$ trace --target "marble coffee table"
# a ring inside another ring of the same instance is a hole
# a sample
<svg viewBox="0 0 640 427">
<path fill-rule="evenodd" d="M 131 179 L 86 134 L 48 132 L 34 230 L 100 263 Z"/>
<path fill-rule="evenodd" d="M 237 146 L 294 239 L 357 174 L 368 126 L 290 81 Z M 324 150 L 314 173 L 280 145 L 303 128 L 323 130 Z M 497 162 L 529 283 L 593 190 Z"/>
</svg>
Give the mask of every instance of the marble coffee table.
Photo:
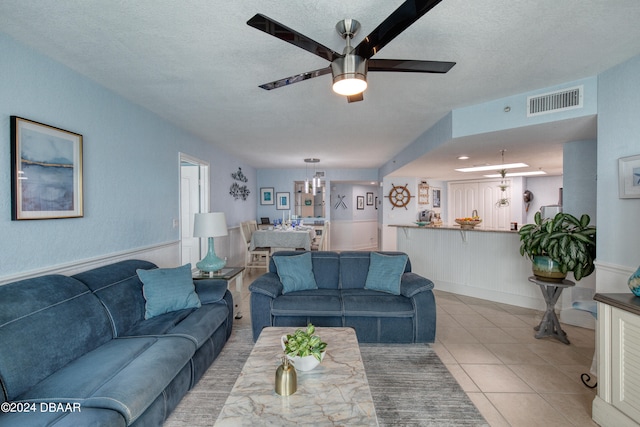
<svg viewBox="0 0 640 427">
<path fill-rule="evenodd" d="M 331 426 L 377 426 L 378 423 L 372 398 L 354 330 L 350 328 L 316 328 L 316 332 L 328 345 L 323 362 L 312 371 L 297 372 L 297 390 L 293 395 L 284 397 L 275 393 L 275 371 L 280 364 L 283 353 L 280 342 L 280 336 L 295 332 L 296 327 L 268 327 L 262 331 L 218 417 L 215 426 L 298 425 Z"/>
</svg>

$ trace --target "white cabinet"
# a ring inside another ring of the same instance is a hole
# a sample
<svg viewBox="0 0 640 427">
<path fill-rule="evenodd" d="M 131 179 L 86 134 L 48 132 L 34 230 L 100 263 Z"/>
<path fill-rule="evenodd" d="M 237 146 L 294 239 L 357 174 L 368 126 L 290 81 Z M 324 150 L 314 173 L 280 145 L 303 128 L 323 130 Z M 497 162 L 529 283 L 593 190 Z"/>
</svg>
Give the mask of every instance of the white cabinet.
<svg viewBox="0 0 640 427">
<path fill-rule="evenodd" d="M 511 206 L 497 207 L 496 205 L 500 198 L 507 197 L 512 203 L 510 187 L 511 181 L 507 180 L 506 182 L 509 186 L 505 193 L 499 188 L 500 180 L 485 180 L 487 181 L 467 182 L 450 182 L 448 185 L 448 207 L 449 217 L 446 221 L 450 224 L 455 224 L 454 218 L 468 217 L 472 215 L 473 210 L 477 210 L 480 217 L 483 221 L 480 226 L 484 228 L 500 230 L 509 230 L 511 219 Z"/>
<path fill-rule="evenodd" d="M 448 210 L 450 218 L 447 223 L 454 224 L 454 218 L 470 217 L 472 215 L 472 211 L 478 209 L 478 183 L 450 183 L 448 189 L 448 195 L 449 205 Z"/>
<path fill-rule="evenodd" d="M 626 294 L 597 294 L 594 298 L 598 303 L 598 326 L 597 330 L 598 364 L 598 394 L 593 403 L 592 417 L 600 426 L 638 426 L 640 421 L 640 305 L 632 293 Z"/>
</svg>

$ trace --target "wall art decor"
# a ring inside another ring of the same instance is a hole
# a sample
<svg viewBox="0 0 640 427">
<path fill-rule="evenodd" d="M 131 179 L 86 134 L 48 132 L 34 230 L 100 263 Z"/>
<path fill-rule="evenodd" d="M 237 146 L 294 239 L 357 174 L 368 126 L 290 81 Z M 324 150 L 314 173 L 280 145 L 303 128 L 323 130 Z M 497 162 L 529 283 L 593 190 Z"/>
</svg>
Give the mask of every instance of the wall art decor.
<svg viewBox="0 0 640 427">
<path fill-rule="evenodd" d="M 418 184 L 418 204 L 421 205 L 425 205 L 429 204 L 429 185 L 426 181 L 422 181 L 422 182 Z"/>
<path fill-rule="evenodd" d="M 262 187 L 264 188 L 260 188 L 260 204 L 263 205 L 274 205 L 275 203 L 275 199 L 274 188 L 272 187 Z"/>
<path fill-rule="evenodd" d="M 342 207 L 344 209 L 348 209 L 346 204 L 344 200 L 346 197 L 346 195 L 337 195 L 338 201 L 335 205 L 334 207 L 337 211 L 338 207 Z"/>
<path fill-rule="evenodd" d="M 640 155 L 625 157 L 619 159 L 619 198 L 640 198 Z"/>
<path fill-rule="evenodd" d="M 276 209 L 279 210 L 289 210 L 290 208 L 290 193 L 288 192 L 277 192 L 276 195 Z"/>
<path fill-rule="evenodd" d="M 236 182 L 235 182 L 231 185 L 229 194 L 233 196 L 235 200 L 241 199 L 244 201 L 246 201 L 250 193 L 250 191 L 247 187 L 246 185 L 240 185 Z"/>
<path fill-rule="evenodd" d="M 366 195 L 366 205 L 368 206 L 372 206 L 374 202 L 373 201 L 373 192 L 367 192 Z"/>
<path fill-rule="evenodd" d="M 241 167 L 239 167 L 237 172 L 232 173 L 231 175 L 233 179 L 242 182 L 248 182 L 248 178 L 244 175 L 241 169 Z"/>
<path fill-rule="evenodd" d="M 439 188 L 434 188 L 432 191 L 432 203 L 434 208 L 440 208 L 441 206 L 441 189 Z"/>
<path fill-rule="evenodd" d="M 392 183 L 392 188 L 389 193 L 388 197 L 392 205 L 392 210 L 396 207 L 403 207 L 408 210 L 407 206 L 412 198 L 411 194 L 408 188 L 408 184 L 405 184 L 405 186 L 397 186 Z"/>
<path fill-rule="evenodd" d="M 11 146 L 12 220 L 48 219 L 61 218 L 74 218 L 83 216 L 83 174 L 82 149 L 83 137 L 79 134 L 15 116 L 11 116 Z"/>
<path fill-rule="evenodd" d="M 357 196 L 357 210 L 364 210 L 364 196 Z"/>
<path fill-rule="evenodd" d="M 241 199 L 244 201 L 246 201 L 250 193 L 250 191 L 246 185 L 241 185 L 237 182 L 235 182 L 231 185 L 229 194 L 234 197 L 235 200 Z M 248 182 L 248 178 L 244 175 L 240 167 L 239 167 L 237 172 L 232 173 L 231 176 L 234 180 L 244 183 Z"/>
</svg>

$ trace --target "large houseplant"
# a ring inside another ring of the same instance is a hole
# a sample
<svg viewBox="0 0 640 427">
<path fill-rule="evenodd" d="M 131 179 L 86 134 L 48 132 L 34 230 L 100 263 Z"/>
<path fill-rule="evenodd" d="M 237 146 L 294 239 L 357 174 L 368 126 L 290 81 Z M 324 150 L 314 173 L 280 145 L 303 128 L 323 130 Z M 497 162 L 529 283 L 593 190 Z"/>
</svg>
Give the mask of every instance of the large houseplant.
<svg viewBox="0 0 640 427">
<path fill-rule="evenodd" d="M 594 261 L 596 253 L 596 227 L 589 225 L 590 217 L 584 213 L 579 219 L 567 213 L 558 213 L 554 218 L 542 218 L 541 213 L 537 212 L 534 217 L 534 223 L 522 226 L 519 232 L 521 244 L 520 249 L 520 254 L 532 260 L 533 264 L 534 275 L 544 280 L 562 280 L 568 272 L 573 272 L 575 279 L 579 280 L 591 274 L 595 270 Z M 546 272 L 546 268 L 541 267 L 546 264 L 550 266 L 551 272 Z"/>
</svg>

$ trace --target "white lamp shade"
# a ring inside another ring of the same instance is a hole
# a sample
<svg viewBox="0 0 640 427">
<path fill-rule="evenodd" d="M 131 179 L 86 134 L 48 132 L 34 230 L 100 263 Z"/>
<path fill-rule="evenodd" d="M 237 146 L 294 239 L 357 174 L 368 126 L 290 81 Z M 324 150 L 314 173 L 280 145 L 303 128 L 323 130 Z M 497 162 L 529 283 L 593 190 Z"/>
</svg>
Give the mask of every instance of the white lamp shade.
<svg viewBox="0 0 640 427">
<path fill-rule="evenodd" d="M 352 77 L 346 77 L 340 80 L 334 82 L 333 87 L 333 91 L 341 95 L 350 96 L 358 94 L 364 92 L 367 88 L 367 82 L 362 77 L 355 75 Z"/>
<path fill-rule="evenodd" d="M 193 237 L 214 237 L 227 236 L 228 234 L 226 219 L 224 212 L 212 212 L 210 213 L 196 213 L 194 220 L 194 230 Z"/>
</svg>

